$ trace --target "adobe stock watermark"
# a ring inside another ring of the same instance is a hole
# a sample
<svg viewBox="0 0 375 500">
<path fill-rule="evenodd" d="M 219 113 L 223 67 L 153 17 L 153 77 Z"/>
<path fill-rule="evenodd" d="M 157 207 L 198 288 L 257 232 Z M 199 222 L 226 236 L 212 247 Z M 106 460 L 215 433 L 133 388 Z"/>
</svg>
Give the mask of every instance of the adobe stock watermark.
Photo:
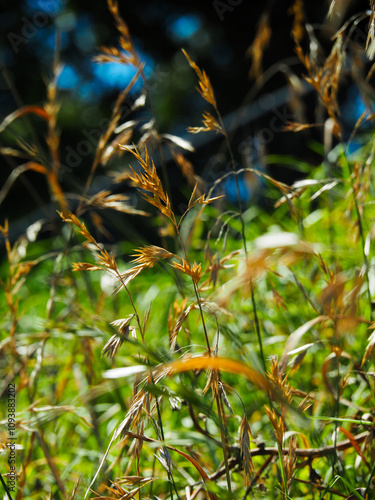
<svg viewBox="0 0 375 500">
<path fill-rule="evenodd" d="M 268 125 L 257 131 L 256 137 L 250 136 L 243 139 L 237 146 L 237 156 L 240 158 L 246 157 L 245 165 L 253 165 L 256 170 L 264 171 L 265 167 L 261 161 L 260 153 L 260 149 L 266 146 L 274 140 L 276 134 L 283 132 L 286 125 L 294 119 L 294 116 L 288 108 L 287 104 L 281 107 L 276 105 L 276 98 L 271 94 L 264 94 L 258 101 L 260 107 L 265 110 L 265 114 L 271 114 Z M 209 190 L 221 184 L 221 190 L 226 191 L 225 185 L 232 175 L 234 175 L 245 166 L 237 160 L 233 161 L 228 159 L 227 155 L 222 153 L 218 153 L 212 157 L 202 173 Z M 247 201 L 256 197 L 259 193 L 259 186 L 256 190 L 248 193 L 249 198 L 247 200 L 241 196 L 241 201 Z M 188 207 L 187 203 L 182 203 L 178 207 L 182 214 Z M 244 181 L 240 180 L 240 184 Z"/>
<path fill-rule="evenodd" d="M 227 12 L 231 12 L 233 11 L 235 7 L 239 6 L 243 1 L 244 0 L 213 0 L 212 4 L 221 22 L 222 21 L 224 20 L 224 16 Z"/>
<path fill-rule="evenodd" d="M 60 163 L 58 175 L 60 182 L 66 173 L 70 173 L 75 169 L 80 166 L 84 158 L 94 155 L 97 149 L 101 136 L 108 128 L 111 122 L 111 118 L 102 118 L 99 122 L 97 127 L 89 129 L 83 129 L 82 133 L 85 138 L 78 142 L 74 149 L 70 144 L 65 147 L 65 154 L 66 152 L 64 163 Z M 123 114 L 127 115 L 131 111 L 134 104 L 133 100 L 129 97 L 127 97 L 118 110 Z M 114 101 L 111 106 L 112 111 L 116 105 L 116 101 Z"/>
<path fill-rule="evenodd" d="M 47 25 L 50 17 L 58 12 L 62 4 L 66 4 L 67 0 L 41 0 L 36 3 L 43 8 L 41 8 L 28 17 L 24 16 L 21 17 L 22 25 L 20 33 L 9 32 L 7 35 L 8 40 L 15 54 L 18 54 L 20 50 L 20 46 L 26 44 L 36 36 L 39 30 Z"/>
<path fill-rule="evenodd" d="M 3 72 L 0 72 L 0 91 L 6 91 L 10 89 L 9 81 L 7 79 L 5 71 L 1 71 Z"/>
<path fill-rule="evenodd" d="M 294 114 L 288 109 L 288 105 L 284 104 L 282 108 L 275 107 L 275 97 L 271 94 L 265 94 L 260 97 L 258 102 L 260 107 L 266 111 L 272 113 L 272 117 L 270 118 L 268 126 L 260 129 L 257 135 L 264 145 L 269 144 L 273 140 L 276 133 L 282 132 L 287 125 L 295 119 Z"/>
<path fill-rule="evenodd" d="M 99 121 L 98 127 L 89 130 L 83 129 L 82 133 L 85 138 L 78 143 L 74 149 L 69 144 L 65 148 L 66 155 L 65 159 L 65 163 L 60 163 L 58 175 L 60 182 L 66 173 L 70 173 L 81 164 L 84 158 L 94 154 L 97 148 L 100 138 L 108 127 L 111 121 L 109 118 L 105 118 Z"/>
<path fill-rule="evenodd" d="M 16 490 L 17 474 L 16 469 L 16 443 L 17 439 L 16 424 L 16 387 L 14 383 L 8 384 L 7 419 L 7 446 L 9 450 L 8 463 L 9 473 L 7 474 L 8 484 L 8 493 L 10 491 L 15 492 Z"/>
<path fill-rule="evenodd" d="M 85 138 L 78 143 L 74 148 L 68 144 L 65 148 L 65 158 L 64 163 L 60 163 L 59 172 L 59 180 L 61 181 L 63 177 L 66 173 L 70 173 L 82 163 L 83 159 L 91 155 L 95 154 L 101 135 L 107 130 L 111 120 L 110 118 L 104 118 L 99 121 L 97 128 L 85 128 L 82 132 Z M 122 117 L 122 124 L 132 112 L 145 104 L 144 94 L 141 93 L 137 99 L 129 95 L 126 97 L 117 111 L 121 113 Z M 162 85 L 169 74 L 156 68 L 153 73 L 152 78 L 150 78 L 148 86 L 150 91 L 155 90 Z M 116 99 L 110 107 L 113 112 L 117 104 Z M 121 128 L 120 124 L 117 128 Z M 151 120 L 151 116 L 148 118 Z"/>
</svg>

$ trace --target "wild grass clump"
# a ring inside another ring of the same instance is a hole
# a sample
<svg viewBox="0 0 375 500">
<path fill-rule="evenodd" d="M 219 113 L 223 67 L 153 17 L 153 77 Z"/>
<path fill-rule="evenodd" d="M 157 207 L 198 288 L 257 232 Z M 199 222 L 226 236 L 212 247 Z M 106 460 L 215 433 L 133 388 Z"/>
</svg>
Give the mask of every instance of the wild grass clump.
<svg viewBox="0 0 375 500">
<path fill-rule="evenodd" d="M 373 67 L 355 81 L 367 105 L 347 140 L 343 134 L 338 95 L 346 62 L 374 58 L 374 7 L 349 19 L 334 35 L 330 53 L 324 58 L 316 48 L 317 38 L 305 19 L 301 0 L 294 1 L 292 34 L 307 82 L 317 91 L 320 123 L 289 122 L 286 129 L 300 135 L 312 127 L 322 127 L 323 161 L 290 186 L 256 168 L 239 168 L 209 77 L 185 50 L 185 55 L 198 80 L 198 91 L 207 104 L 202 125 L 189 128 L 191 133 L 219 133 L 227 148 L 232 168 L 208 186 L 183 153 L 192 146 L 177 137 L 159 132 L 156 117 L 138 135 L 134 119 L 123 124 L 122 105 L 138 78 L 144 82 L 137 106 L 152 106 L 152 96 L 141 60 L 116 1 L 107 1 L 119 34 L 119 47 L 102 47 L 97 63 L 116 62 L 136 67 L 136 75 L 116 100 L 109 125 L 100 137 L 87 181 L 81 193 L 64 193 L 60 180 L 57 79 L 62 66 L 56 57 L 45 106 L 25 106 L 6 118 L 0 126 L 2 132 L 25 114 L 36 114 L 46 122 L 44 148 L 18 140 L 18 148 L 2 148 L 2 152 L 25 159 L 0 192 L 0 200 L 11 195 L 12 182 L 27 169 L 45 176 L 52 201 L 60 216 L 56 233 L 50 239 L 38 241 L 38 223 L 16 242 L 10 240 L 7 220 L 0 225 L 6 256 L 1 265 L 2 313 L 1 367 L 4 372 L 0 394 L 5 395 L 9 383 L 16 383 L 17 488 L 3 491 L 9 498 L 184 499 L 283 498 L 374 498 L 374 330 L 373 305 L 374 283 L 374 194 L 373 173 L 375 138 L 370 127 L 366 140 L 361 140 L 361 126 L 374 120 L 367 93 Z M 152 218 L 159 231 L 159 243 L 132 244 L 133 250 L 122 252 L 121 242 L 110 244 L 102 209 Z M 125 182 L 138 193 L 137 204 L 130 204 L 130 197 L 107 190 L 91 194 L 92 183 L 99 167 L 105 167 L 120 156 L 130 166 L 111 174 L 115 182 Z M 175 210 L 164 155 L 167 146 L 191 189 L 184 210 Z M 277 201 L 272 211 L 241 201 L 240 174 L 260 177 L 269 198 Z M 250 74 L 259 90 L 263 82 L 262 57 L 272 35 L 265 13 L 249 52 L 253 61 Z M 353 42 L 352 35 L 360 21 L 369 20 L 366 46 Z M 229 177 L 234 177 L 238 201 L 235 207 L 226 202 L 224 184 Z M 1 449 L 5 457 L 9 453 L 6 434 L 2 432 Z M 340 2 L 331 2 L 330 15 L 340 14 Z M 350 141 L 358 139 L 356 155 L 349 154 Z M 4 464 L 0 468 L 6 486 L 7 470 Z"/>
</svg>

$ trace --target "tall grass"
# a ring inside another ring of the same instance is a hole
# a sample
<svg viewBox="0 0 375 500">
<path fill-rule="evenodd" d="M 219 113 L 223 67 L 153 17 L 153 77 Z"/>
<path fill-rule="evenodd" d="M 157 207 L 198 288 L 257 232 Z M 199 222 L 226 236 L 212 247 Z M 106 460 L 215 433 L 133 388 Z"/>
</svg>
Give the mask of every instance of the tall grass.
<svg viewBox="0 0 375 500">
<path fill-rule="evenodd" d="M 300 134 L 312 127 L 322 127 L 325 151 L 321 165 L 310 168 L 306 178 L 289 186 L 254 168 L 236 168 L 237 160 L 208 75 L 185 50 L 185 57 L 198 79 L 198 90 L 210 109 L 204 112 L 202 125 L 189 128 L 192 133 L 220 133 L 226 146 L 233 170 L 220 175 L 210 187 L 183 154 L 191 146 L 177 137 L 159 132 L 155 115 L 136 142 L 134 121 L 122 125 L 122 105 L 138 78 L 142 78 L 145 98 L 137 102 L 153 111 L 152 95 L 141 60 L 115 0 L 107 1 L 119 34 L 119 47 L 102 47 L 97 63 L 116 62 L 136 67 L 136 75 L 116 100 L 109 125 L 100 137 L 87 181 L 73 211 L 72 194 L 64 192 L 59 179 L 60 166 L 57 80 L 61 66 L 57 55 L 44 106 L 25 106 L 6 118 L 0 126 L 1 133 L 26 114 L 36 114 L 46 122 L 45 147 L 20 141 L 17 147 L 2 148 L 2 153 L 24 158 L 0 192 L 0 201 L 11 194 L 12 183 L 27 169 L 46 177 L 52 200 L 60 216 L 59 229 L 51 239 L 38 241 L 38 223 L 16 242 L 10 240 L 7 220 L 0 227 L 7 253 L 1 267 L 2 307 L 1 366 L 5 373 L 0 387 L 3 397 L 11 381 L 17 386 L 17 491 L 3 491 L 10 498 L 184 499 L 281 498 L 374 498 L 374 343 L 373 323 L 374 261 L 374 190 L 372 169 L 375 144 L 371 126 L 361 140 L 361 128 L 374 119 L 368 93 L 373 67 L 355 80 L 367 106 L 355 125 L 348 142 L 344 137 L 337 96 L 348 56 L 353 64 L 374 56 L 374 8 L 351 18 L 336 32 L 330 52 L 324 59 L 316 47 L 316 37 L 305 19 L 301 0 L 294 1 L 292 37 L 308 83 L 316 90 L 322 123 L 290 122 L 285 129 Z M 128 251 L 131 242 L 103 245 L 103 234 L 109 240 L 101 209 L 152 218 L 159 229 L 160 247 L 149 241 Z M 135 207 L 127 196 L 104 191 L 89 194 L 99 166 L 104 166 L 122 154 L 130 167 L 116 173 L 115 181 L 128 183 L 139 195 Z M 163 150 L 167 146 L 191 189 L 184 211 L 174 210 Z M 265 14 L 249 51 L 253 61 L 250 73 L 258 90 L 263 83 L 262 57 L 271 35 Z M 267 198 L 276 202 L 272 211 L 241 201 L 240 175 L 261 177 Z M 369 21 L 366 45 L 361 47 L 351 37 L 362 20 Z M 230 207 L 225 198 L 225 180 L 234 176 L 238 202 Z M 358 137 L 360 142 L 355 155 L 349 154 L 349 143 Z M 330 16 L 340 15 L 340 2 L 331 2 Z M 7 457 L 7 434 L 2 432 L 1 451 Z M 0 469 L 6 485 L 7 470 L 4 464 Z"/>
</svg>

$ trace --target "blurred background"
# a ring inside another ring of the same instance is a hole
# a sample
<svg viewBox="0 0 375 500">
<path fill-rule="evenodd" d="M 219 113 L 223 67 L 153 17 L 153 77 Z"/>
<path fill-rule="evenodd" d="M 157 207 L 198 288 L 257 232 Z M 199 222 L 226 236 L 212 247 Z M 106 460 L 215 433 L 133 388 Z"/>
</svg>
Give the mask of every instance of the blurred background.
<svg viewBox="0 0 375 500">
<path fill-rule="evenodd" d="M 171 134 L 189 140 L 194 148 L 185 152 L 197 173 L 209 184 L 229 168 L 229 159 L 222 137 L 213 132 L 196 135 L 188 134 L 187 127 L 200 125 L 202 113 L 209 107 L 196 90 L 197 78 L 181 51 L 182 46 L 209 76 L 229 135 L 238 165 L 266 170 L 277 179 L 287 183 L 307 175 L 306 164 L 317 165 L 322 161 L 322 129 L 316 128 L 297 135 L 282 130 L 289 121 L 316 122 L 317 97 L 302 79 L 303 69 L 295 53 L 291 34 L 294 1 L 211 0 L 207 2 L 195 0 L 145 0 L 137 1 L 119 0 L 120 13 L 127 23 L 135 45 L 144 63 L 152 100 L 152 111 L 159 132 Z M 97 64 L 92 59 L 103 45 L 116 46 L 118 34 L 105 1 L 41 0 L 2 0 L 0 22 L 0 121 L 23 105 L 43 105 L 46 101 L 46 84 L 51 76 L 57 37 L 59 33 L 62 70 L 58 80 L 58 128 L 61 134 L 60 153 L 62 165 L 67 166 L 60 180 L 64 190 L 79 194 L 90 170 L 97 142 L 107 123 L 119 92 L 125 88 L 135 73 L 134 68 L 115 63 Z M 4 199 L 0 199 L 0 221 L 9 218 L 16 235 L 40 217 L 55 217 L 55 208 L 48 205 L 50 197 L 44 177 L 35 172 L 26 172 L 17 178 Z M 304 2 L 304 14 L 311 27 L 311 39 L 325 59 L 330 50 L 335 29 L 353 14 L 369 8 L 368 1 L 341 1 L 333 19 L 326 20 L 331 1 Z M 22 140 L 26 144 L 43 143 L 47 125 L 37 115 L 17 119 L 0 134 L 1 152 Z M 175 164 L 167 159 L 167 169 L 175 206 L 180 206 L 186 199 L 186 184 Z M 256 203 L 270 204 L 258 180 L 241 179 L 241 198 L 245 204 Z M 344 118 L 351 127 L 361 109 L 361 101 L 350 90 L 350 76 L 341 100 L 348 106 Z M 23 160 L 2 154 L 0 158 L 0 186 L 4 186 L 11 174 Z M 131 109 L 141 95 L 142 87 L 140 82 L 131 90 L 122 121 L 133 120 Z M 110 187 L 105 166 L 98 169 L 98 175 L 91 188 L 91 193 Z M 140 128 L 152 118 L 147 105 L 135 116 Z M 225 187 L 228 203 L 236 203 L 235 184 L 228 182 Z M 356 27 L 357 42 L 363 44 L 367 33 L 366 21 Z M 128 165 L 118 157 L 109 167 L 119 171 Z M 278 161 L 279 155 L 287 155 L 291 160 Z M 127 188 L 116 185 L 117 192 Z M 261 46 L 257 53 L 256 38 Z"/>
</svg>

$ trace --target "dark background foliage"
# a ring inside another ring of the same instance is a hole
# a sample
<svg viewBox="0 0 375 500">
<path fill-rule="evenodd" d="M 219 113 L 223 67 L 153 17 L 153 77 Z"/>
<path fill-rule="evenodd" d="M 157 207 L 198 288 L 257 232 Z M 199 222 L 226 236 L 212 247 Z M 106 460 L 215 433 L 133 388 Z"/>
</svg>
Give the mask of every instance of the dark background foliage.
<svg viewBox="0 0 375 500">
<path fill-rule="evenodd" d="M 127 22 L 136 45 L 146 65 L 158 130 L 184 136 L 194 142 L 197 151 L 189 156 L 197 171 L 212 180 L 218 172 L 224 172 L 228 159 L 220 153 L 220 138 L 211 133 L 189 138 L 186 130 L 188 126 L 199 125 L 206 104 L 195 90 L 196 80 L 180 49 L 184 47 L 208 74 L 214 88 L 219 108 L 224 116 L 238 112 L 242 106 L 247 106 L 246 123 L 234 128 L 232 140 L 239 152 L 246 141 L 255 152 L 250 161 L 258 162 L 256 135 L 263 136 L 262 152 L 293 155 L 317 164 L 321 157 L 311 149 L 311 139 L 321 141 L 321 131 L 304 134 L 298 142 L 294 135 L 280 131 L 291 116 L 286 107 L 287 93 L 276 93 L 287 85 L 288 70 L 299 76 L 302 70 L 294 52 L 292 39 L 290 35 L 292 20 L 290 9 L 292 1 L 257 2 L 242 0 L 211 1 L 207 2 L 193 1 L 120 1 L 121 14 Z M 117 33 L 105 1 L 41 0 L 2 0 L 0 49 L 1 65 L 0 88 L 0 119 L 25 104 L 42 104 L 45 100 L 45 82 L 51 74 L 57 31 L 61 37 L 60 59 L 64 69 L 59 79 L 61 106 L 58 125 L 61 132 L 61 160 L 74 166 L 62 180 L 65 189 L 78 193 L 89 170 L 97 140 L 104 122 L 109 116 L 118 92 L 124 88 L 134 74 L 131 69 L 96 65 L 91 61 L 101 45 L 116 45 Z M 41 210 L 48 198 L 48 188 L 37 173 L 27 173 L 12 186 L 12 195 L 4 200 L 0 208 L 2 219 L 6 216 L 13 220 L 27 216 L 30 224 L 34 210 Z M 251 63 L 247 50 L 254 39 L 263 12 L 270 12 L 271 39 L 264 53 L 262 65 L 267 76 L 260 88 L 254 88 L 254 79 L 248 77 Z M 20 119 L 0 136 L 1 146 L 13 145 L 18 132 L 31 144 L 36 140 L 43 142 L 44 125 L 39 118 Z M 331 33 L 325 33 L 325 24 L 329 1 L 306 2 L 305 15 L 317 34 L 323 50 L 329 51 Z M 182 183 L 174 165 L 167 165 L 177 205 L 184 199 Z M 297 168 L 276 166 L 270 167 L 275 178 L 288 182 L 301 175 Z M 1 156 L 0 185 L 4 183 L 19 161 Z M 345 17 L 355 12 L 368 7 L 367 2 L 349 2 Z M 316 98 L 310 94 L 305 98 L 312 121 Z M 103 188 L 99 180 L 94 190 Z M 136 100 L 136 90 L 130 98 Z"/>
</svg>

